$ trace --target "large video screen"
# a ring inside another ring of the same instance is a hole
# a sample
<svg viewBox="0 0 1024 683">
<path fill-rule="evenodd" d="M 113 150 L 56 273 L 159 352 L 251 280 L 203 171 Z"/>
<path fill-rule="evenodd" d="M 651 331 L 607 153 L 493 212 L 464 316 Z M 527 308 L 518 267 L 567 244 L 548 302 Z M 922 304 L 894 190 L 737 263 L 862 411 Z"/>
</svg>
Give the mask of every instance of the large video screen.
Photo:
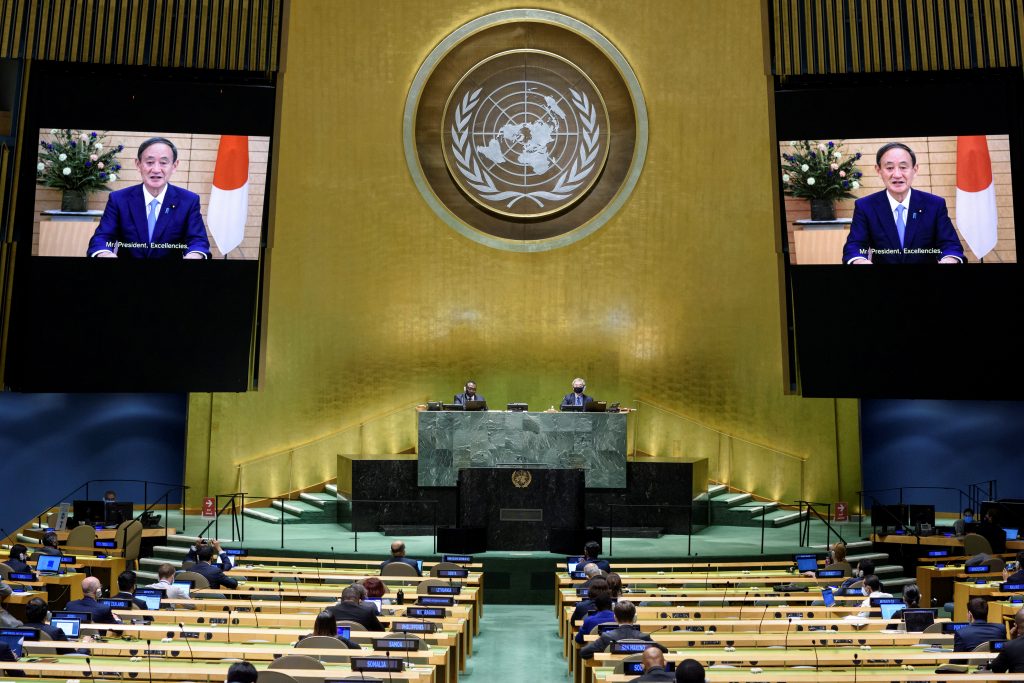
<svg viewBox="0 0 1024 683">
<path fill-rule="evenodd" d="M 276 75 L 238 72 L 38 62 L 29 71 L 19 143 L 18 187 L 12 230 L 15 263 L 4 385 L 15 391 L 152 392 L 244 391 L 258 385 L 262 295 L 267 249 L 276 106 Z"/>
<path fill-rule="evenodd" d="M 32 232 L 32 255 L 45 256 L 83 257 L 259 259 L 270 139 L 266 136 L 224 135 L 188 132 L 134 131 L 106 131 L 54 128 L 39 130 Z M 150 236 L 148 204 L 155 199 L 159 200 Z"/>
<path fill-rule="evenodd" d="M 907 137 L 896 140 L 883 138 L 800 140 L 780 142 L 779 148 L 789 260 L 792 265 L 887 265 L 985 263 L 1017 263 L 1009 134 Z M 901 205 L 902 226 L 897 223 L 897 206 Z"/>
<path fill-rule="evenodd" d="M 973 69 L 961 71 L 792 77 L 776 79 L 774 168 L 781 204 L 778 242 L 785 271 L 788 390 L 808 397 L 1019 399 L 1024 382 L 1024 358 L 1017 333 L 1024 324 L 1024 284 L 1016 212 L 1024 201 L 1024 78 L 1018 69 Z"/>
</svg>

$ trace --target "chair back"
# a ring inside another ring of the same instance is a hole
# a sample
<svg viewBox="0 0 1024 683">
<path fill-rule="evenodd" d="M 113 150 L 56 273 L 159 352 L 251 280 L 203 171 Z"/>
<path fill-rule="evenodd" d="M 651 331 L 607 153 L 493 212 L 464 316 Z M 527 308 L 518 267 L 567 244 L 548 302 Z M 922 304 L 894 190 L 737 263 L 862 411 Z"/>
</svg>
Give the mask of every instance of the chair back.
<svg viewBox="0 0 1024 683">
<path fill-rule="evenodd" d="M 412 566 L 401 562 L 392 562 L 384 566 L 380 573 L 381 576 L 409 576 L 414 577 L 418 576 L 416 569 Z"/>
<path fill-rule="evenodd" d="M 78 548 L 92 548 L 96 539 L 96 531 L 92 526 L 85 524 L 80 524 L 69 532 L 67 539 L 67 546 Z M 117 547 L 121 547 L 119 543 Z"/>
<path fill-rule="evenodd" d="M 964 546 L 964 554 L 968 556 L 972 556 L 984 553 L 990 555 L 993 553 L 991 545 L 985 537 L 975 533 L 969 533 L 964 536 L 963 542 Z"/>
<path fill-rule="evenodd" d="M 1005 567 L 1005 560 L 1000 557 L 992 557 L 988 563 L 991 572 L 1001 572 Z"/>
<path fill-rule="evenodd" d="M 418 584 L 416 589 L 417 595 L 425 595 L 429 594 L 429 586 L 444 586 L 450 583 L 444 579 L 428 578 L 423 580 Z"/>
<path fill-rule="evenodd" d="M 295 678 L 283 673 L 269 669 L 258 671 L 257 683 L 297 683 Z"/>
<path fill-rule="evenodd" d="M 33 655 L 58 655 L 59 653 L 58 648 L 35 648 L 31 651 Z M 46 632 L 40 629 L 37 629 L 39 642 L 46 641 L 53 641 L 52 637 Z"/>
<path fill-rule="evenodd" d="M 185 572 L 180 572 L 175 575 L 175 579 L 194 581 L 193 589 L 206 589 L 210 587 L 208 579 L 201 574 L 191 571 L 183 571 Z"/>
<path fill-rule="evenodd" d="M 5 563 L 0 563 L 0 579 L 6 582 L 9 578 L 9 574 L 10 574 L 12 570 L 10 566 Z"/>
<path fill-rule="evenodd" d="M 440 570 L 455 570 L 462 569 L 465 568 L 455 563 L 442 561 L 433 566 L 430 570 L 431 576 L 437 576 Z"/>
<path fill-rule="evenodd" d="M 335 637 L 323 635 L 305 637 L 295 645 L 295 649 L 323 649 L 342 650 L 344 654 L 340 653 L 338 656 L 332 655 L 313 655 L 313 657 L 323 662 L 348 662 L 351 656 L 350 651 L 342 641 Z"/>
<path fill-rule="evenodd" d="M 115 538 L 120 539 L 117 547 L 122 549 L 124 559 L 130 562 L 138 561 L 140 553 L 142 537 L 144 528 L 141 522 L 137 520 L 128 520 L 119 525 Z"/>
<path fill-rule="evenodd" d="M 842 562 L 838 562 L 827 565 L 822 569 L 827 570 L 843 570 L 843 577 L 848 577 L 852 576 L 852 565 L 848 562 L 844 561 Z"/>
<path fill-rule="evenodd" d="M 305 655 L 284 655 L 271 663 L 267 668 L 272 670 L 285 669 L 318 670 L 325 670 L 324 665 L 316 658 Z"/>
<path fill-rule="evenodd" d="M 347 620 L 338 620 L 336 623 L 337 626 L 342 626 L 349 627 L 350 631 L 369 631 L 363 624 L 353 621 Z"/>
</svg>

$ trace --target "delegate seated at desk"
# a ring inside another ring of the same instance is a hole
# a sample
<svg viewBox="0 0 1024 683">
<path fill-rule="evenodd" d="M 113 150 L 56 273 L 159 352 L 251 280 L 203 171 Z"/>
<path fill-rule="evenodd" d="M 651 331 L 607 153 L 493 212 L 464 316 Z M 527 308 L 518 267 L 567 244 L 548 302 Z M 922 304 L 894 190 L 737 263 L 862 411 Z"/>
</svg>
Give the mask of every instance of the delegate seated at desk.
<svg viewBox="0 0 1024 683">
<path fill-rule="evenodd" d="M 573 390 L 572 393 L 566 394 L 561 401 L 561 407 L 579 406 L 584 407 L 593 401 L 593 397 L 586 395 L 584 391 L 586 387 L 586 381 L 582 378 L 575 378 L 572 383 Z"/>
<path fill-rule="evenodd" d="M 477 386 L 474 380 L 468 380 L 464 386 L 463 392 L 454 396 L 454 404 L 464 405 L 468 401 L 485 401 L 485 398 L 481 395 L 477 394 Z"/>
</svg>

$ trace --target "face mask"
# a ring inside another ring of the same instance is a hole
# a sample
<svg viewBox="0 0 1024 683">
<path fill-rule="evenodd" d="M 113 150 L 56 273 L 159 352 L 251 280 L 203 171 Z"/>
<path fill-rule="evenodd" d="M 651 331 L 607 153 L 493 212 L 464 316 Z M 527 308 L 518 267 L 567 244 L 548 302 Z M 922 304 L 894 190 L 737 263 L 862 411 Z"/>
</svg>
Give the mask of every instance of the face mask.
<svg viewBox="0 0 1024 683">
<path fill-rule="evenodd" d="M 27 555 L 24 553 L 20 553 L 19 556 L 20 561 L 25 562 L 27 559 Z"/>
<path fill-rule="evenodd" d="M 575 387 L 574 386 L 573 391 L 578 394 L 582 394 L 584 390 L 584 387 Z"/>
<path fill-rule="evenodd" d="M 969 515 L 965 515 L 964 518 L 964 522 L 967 523 L 972 523 L 973 521 L 973 516 Z"/>
</svg>

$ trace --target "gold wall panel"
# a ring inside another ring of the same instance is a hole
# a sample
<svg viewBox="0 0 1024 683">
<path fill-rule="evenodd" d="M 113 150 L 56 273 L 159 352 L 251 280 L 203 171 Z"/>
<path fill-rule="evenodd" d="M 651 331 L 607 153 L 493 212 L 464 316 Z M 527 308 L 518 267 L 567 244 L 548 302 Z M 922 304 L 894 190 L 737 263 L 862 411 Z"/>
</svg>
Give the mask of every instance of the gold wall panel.
<svg viewBox="0 0 1024 683">
<path fill-rule="evenodd" d="M 305 0 L 289 4 L 277 147 L 271 270 L 267 285 L 265 372 L 255 393 L 192 396 L 192 407 L 207 416 L 190 422 L 188 481 L 191 499 L 234 489 L 238 464 L 341 434 L 348 440 L 360 424 L 360 451 L 337 446 L 337 453 L 393 452 L 415 444 L 415 421 L 408 407 L 429 397 L 447 399 L 472 377 L 493 407 L 516 399 L 540 410 L 556 404 L 576 375 L 587 378 L 589 393 L 612 402 L 639 400 L 731 436 L 725 458 L 721 438 L 690 440 L 685 434 L 638 446 L 662 457 L 708 458 L 710 478 L 728 470 L 754 491 L 832 501 L 859 488 L 856 420 L 840 419 L 836 401 L 784 396 L 775 164 L 770 117 L 771 90 L 765 63 L 765 3 L 758 0 L 664 2 L 536 1 L 531 6 L 562 12 L 589 24 L 609 38 L 629 60 L 645 92 L 650 119 L 650 145 L 644 171 L 629 201 L 601 231 L 562 249 L 530 254 L 489 249 L 453 232 L 424 204 L 406 169 L 402 145 L 402 112 L 411 78 L 433 46 L 459 25 L 488 12 L 517 7 L 509 2 L 347 2 Z M 790 455 L 781 471 L 761 460 L 764 446 Z M 795 484 L 791 461 L 801 464 L 803 484 Z M 662 417 L 668 430 L 678 417 Z"/>
</svg>

